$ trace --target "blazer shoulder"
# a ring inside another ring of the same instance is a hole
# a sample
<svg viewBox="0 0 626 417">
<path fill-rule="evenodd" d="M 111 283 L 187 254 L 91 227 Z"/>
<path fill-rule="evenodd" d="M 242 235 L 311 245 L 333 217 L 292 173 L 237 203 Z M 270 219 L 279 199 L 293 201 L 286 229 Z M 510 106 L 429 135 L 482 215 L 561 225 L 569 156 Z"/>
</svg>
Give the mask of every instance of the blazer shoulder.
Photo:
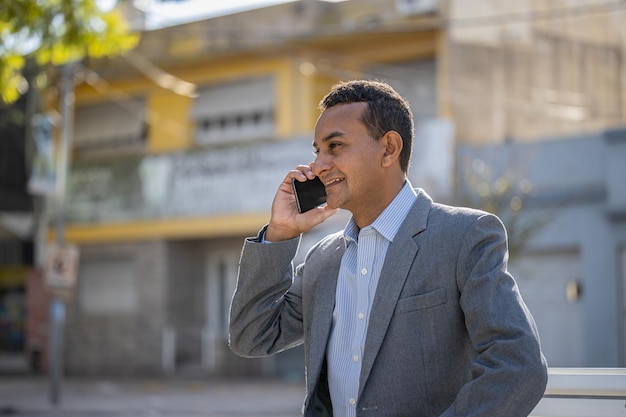
<svg viewBox="0 0 626 417">
<path fill-rule="evenodd" d="M 321 255 L 323 256 L 329 252 L 334 252 L 339 250 L 345 247 L 343 231 L 339 231 L 328 235 L 323 238 L 315 244 L 308 250 L 305 260 L 308 261 L 311 257 L 315 257 Z"/>
<path fill-rule="evenodd" d="M 423 230 L 428 227 L 432 227 L 434 224 L 438 225 L 455 227 L 464 224 L 473 224 L 476 220 L 484 217 L 491 218 L 498 223 L 502 224 L 501 220 L 495 215 L 486 211 L 474 208 L 460 206 L 456 206 L 435 202 L 422 188 L 415 189 L 417 196 L 416 201 L 411 211 L 407 217 L 408 225 L 408 229 L 413 229 L 410 226 L 414 224 L 419 230 Z"/>
<path fill-rule="evenodd" d="M 425 226 L 425 232 L 430 236 L 437 235 L 453 237 L 455 241 L 460 236 L 464 236 L 474 231 L 489 232 L 494 232 L 498 234 L 506 233 L 504 224 L 497 215 L 478 209 L 468 207 L 456 206 L 433 202 L 429 209 Z"/>
<path fill-rule="evenodd" d="M 481 218 L 491 218 L 501 223 L 501 221 L 497 215 L 480 209 L 461 206 L 456 206 L 439 203 L 433 203 L 431 211 L 431 215 L 458 219 L 460 221 L 467 221 L 472 222 Z"/>
</svg>

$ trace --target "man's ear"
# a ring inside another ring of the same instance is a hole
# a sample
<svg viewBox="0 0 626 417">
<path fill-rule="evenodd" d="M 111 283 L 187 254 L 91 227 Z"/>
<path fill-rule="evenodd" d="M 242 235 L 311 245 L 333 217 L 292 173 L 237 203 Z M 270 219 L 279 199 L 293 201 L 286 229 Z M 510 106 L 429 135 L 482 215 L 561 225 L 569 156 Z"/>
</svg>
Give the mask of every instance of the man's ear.
<svg viewBox="0 0 626 417">
<path fill-rule="evenodd" d="M 403 148 L 403 143 L 402 138 L 398 132 L 394 131 L 388 131 L 381 139 L 385 147 L 385 151 L 383 157 L 383 166 L 387 167 L 392 165 L 394 162 L 398 161 L 401 152 Z"/>
</svg>

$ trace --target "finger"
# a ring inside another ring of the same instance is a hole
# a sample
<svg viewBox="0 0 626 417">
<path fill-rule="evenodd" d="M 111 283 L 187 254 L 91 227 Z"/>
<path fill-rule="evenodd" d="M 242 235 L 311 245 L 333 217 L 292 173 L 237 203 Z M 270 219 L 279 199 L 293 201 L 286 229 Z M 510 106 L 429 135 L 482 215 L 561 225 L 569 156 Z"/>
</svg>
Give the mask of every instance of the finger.
<svg viewBox="0 0 626 417">
<path fill-rule="evenodd" d="M 337 208 L 331 208 L 326 205 L 319 207 L 317 207 L 299 215 L 300 216 L 304 217 L 307 224 L 306 229 L 308 230 L 325 221 L 330 217 L 336 214 L 340 210 Z"/>
<path fill-rule="evenodd" d="M 289 170 L 287 177 L 285 178 L 285 182 L 289 182 L 290 183 L 292 179 L 295 179 L 301 182 L 305 182 L 308 178 L 304 170 L 299 169 L 295 169 L 290 171 Z"/>
<path fill-rule="evenodd" d="M 309 165 L 299 165 L 295 168 L 299 171 L 303 174 L 304 174 L 304 177 L 299 176 L 299 178 L 303 179 L 304 181 L 309 180 L 315 178 L 315 174 L 314 174 L 311 166 Z"/>
</svg>

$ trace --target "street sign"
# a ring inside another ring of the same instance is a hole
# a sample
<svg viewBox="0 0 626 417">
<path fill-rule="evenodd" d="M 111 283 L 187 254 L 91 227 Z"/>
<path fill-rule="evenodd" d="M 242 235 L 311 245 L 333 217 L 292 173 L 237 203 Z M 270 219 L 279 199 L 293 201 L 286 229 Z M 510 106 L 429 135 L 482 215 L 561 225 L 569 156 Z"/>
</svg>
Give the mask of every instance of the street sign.
<svg viewBox="0 0 626 417">
<path fill-rule="evenodd" d="M 48 248 L 45 271 L 45 277 L 46 289 L 52 294 L 66 300 L 72 296 L 75 288 L 77 277 L 79 252 L 77 246 L 68 244 L 62 245 L 58 245 L 52 244 Z"/>
</svg>

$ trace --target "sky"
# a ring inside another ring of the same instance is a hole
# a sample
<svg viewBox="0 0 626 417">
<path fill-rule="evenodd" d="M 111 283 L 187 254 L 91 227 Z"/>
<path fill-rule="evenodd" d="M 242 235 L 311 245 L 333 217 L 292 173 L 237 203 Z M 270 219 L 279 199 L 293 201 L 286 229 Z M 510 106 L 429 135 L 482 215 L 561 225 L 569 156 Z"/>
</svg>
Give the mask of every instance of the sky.
<svg viewBox="0 0 626 417">
<path fill-rule="evenodd" d="M 226 1 L 216 0 L 195 0 L 171 1 L 163 3 L 152 0 L 138 0 L 137 3 L 143 3 L 147 12 L 147 24 L 149 28 L 161 27 L 209 17 L 228 14 L 245 10 L 263 7 L 271 5 L 289 2 L 295 0 L 230 0 Z"/>
<path fill-rule="evenodd" d="M 292 2 L 297 0 L 172 0 L 168 1 L 148 0 L 133 0 L 135 6 L 146 12 L 146 24 L 148 29 L 154 29 L 207 18 L 227 14 L 284 3 Z M 101 9 L 107 10 L 114 6 L 118 0 L 96 0 Z M 339 2 L 348 0 L 322 0 L 329 2 Z"/>
</svg>

